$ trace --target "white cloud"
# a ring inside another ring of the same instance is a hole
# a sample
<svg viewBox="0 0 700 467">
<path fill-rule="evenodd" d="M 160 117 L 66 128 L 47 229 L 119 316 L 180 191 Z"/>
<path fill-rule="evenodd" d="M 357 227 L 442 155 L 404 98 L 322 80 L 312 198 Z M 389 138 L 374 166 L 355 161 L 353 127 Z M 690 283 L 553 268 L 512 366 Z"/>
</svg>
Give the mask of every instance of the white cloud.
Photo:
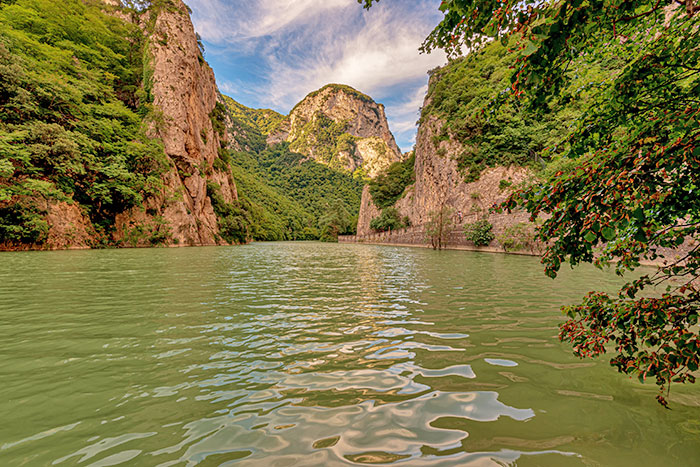
<svg viewBox="0 0 700 467">
<path fill-rule="evenodd" d="M 289 60 L 289 52 L 294 52 L 297 43 L 289 44 L 285 47 L 277 43 L 269 50 L 271 71 L 270 80 L 266 87 L 272 105 L 293 104 L 309 92 L 331 82 L 347 84 L 376 97 L 387 94 L 386 90 L 405 83 L 425 78 L 428 70 L 444 63 L 446 57 L 440 53 L 426 55 L 418 53 L 418 48 L 430 29 L 430 25 L 416 24 L 415 11 L 410 14 L 397 8 L 385 8 L 363 14 L 359 25 L 348 29 L 343 17 L 325 15 L 322 22 L 315 22 L 313 26 L 295 38 L 295 42 L 308 45 L 313 53 L 301 60 Z"/>
<path fill-rule="evenodd" d="M 252 39 L 271 35 L 289 28 L 298 23 L 302 23 L 315 16 L 322 15 L 332 10 L 358 4 L 355 0 L 257 0 L 245 1 L 209 0 L 187 0 L 188 5 L 193 9 L 193 18 L 203 38 L 209 42 L 222 45 L 230 41 L 237 41 L 243 39 Z"/>
<path fill-rule="evenodd" d="M 354 0 L 186 0 L 192 8 L 196 27 L 206 42 L 215 46 L 207 49 L 220 61 L 230 60 L 231 70 L 215 69 L 222 91 L 237 95 L 254 93 L 260 106 L 282 109 L 289 109 L 308 93 L 329 83 L 340 83 L 350 85 L 380 101 L 386 99 L 399 106 L 387 105 L 392 130 L 402 135 L 414 132 L 417 113 L 423 99 L 428 70 L 445 63 L 447 57 L 440 51 L 429 55 L 419 54 L 418 49 L 423 40 L 439 20 L 438 0 L 383 0 L 367 12 Z M 236 59 L 241 56 L 254 61 L 256 69 L 244 84 L 245 91 L 237 93 L 232 83 L 239 83 L 240 76 L 228 76 L 236 73 Z M 401 100 L 399 89 L 410 96 Z M 404 145 L 410 137 L 402 137 Z"/>
</svg>

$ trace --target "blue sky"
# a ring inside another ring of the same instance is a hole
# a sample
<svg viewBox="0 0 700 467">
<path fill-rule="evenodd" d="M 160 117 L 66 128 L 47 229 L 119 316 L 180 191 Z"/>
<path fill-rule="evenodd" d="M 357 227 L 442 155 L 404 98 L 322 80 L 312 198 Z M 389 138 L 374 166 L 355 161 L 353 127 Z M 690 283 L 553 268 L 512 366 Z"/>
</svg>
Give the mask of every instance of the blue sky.
<svg viewBox="0 0 700 467">
<path fill-rule="evenodd" d="M 441 0 L 382 0 L 367 12 L 354 0 L 185 0 L 193 11 L 193 21 L 205 44 L 207 61 L 214 68 L 220 90 L 248 107 L 270 108 L 285 114 L 308 93 L 328 83 L 349 84 L 385 105 L 391 129 L 403 151 L 410 150 L 414 143 L 419 110 L 427 88 L 427 71 L 446 62 L 446 56 L 440 51 L 428 55 L 417 52 L 421 42 L 442 18 L 438 8 Z"/>
</svg>

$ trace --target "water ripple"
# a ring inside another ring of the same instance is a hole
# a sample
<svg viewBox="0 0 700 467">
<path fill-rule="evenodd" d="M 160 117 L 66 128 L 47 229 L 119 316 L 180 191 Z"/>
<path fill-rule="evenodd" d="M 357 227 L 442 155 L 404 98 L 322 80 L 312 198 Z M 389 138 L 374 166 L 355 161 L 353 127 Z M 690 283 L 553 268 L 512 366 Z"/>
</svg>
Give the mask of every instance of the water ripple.
<svg viewBox="0 0 700 467">
<path fill-rule="evenodd" d="M 563 276 L 556 284 L 542 277 L 538 262 L 531 258 L 352 245 L 275 244 L 228 248 L 3 254 L 0 264 L 1 397 L 0 464 L 7 465 L 295 465 L 542 465 L 546 466 L 606 464 L 613 455 L 620 465 L 663 464 L 700 457 L 700 444 L 692 427 L 700 425 L 698 393 L 684 387 L 675 397 L 682 411 L 659 412 L 651 399 L 655 389 L 618 377 L 605 362 L 578 361 L 556 338 L 560 305 L 577 299 L 591 287 L 616 288 L 620 279 L 590 270 Z"/>
</svg>

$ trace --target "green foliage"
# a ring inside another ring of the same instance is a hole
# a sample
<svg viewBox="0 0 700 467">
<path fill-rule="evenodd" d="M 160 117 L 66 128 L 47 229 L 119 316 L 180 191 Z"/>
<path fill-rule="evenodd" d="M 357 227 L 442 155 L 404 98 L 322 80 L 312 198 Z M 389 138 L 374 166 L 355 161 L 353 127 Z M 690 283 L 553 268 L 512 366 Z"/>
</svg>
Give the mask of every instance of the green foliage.
<svg viewBox="0 0 700 467">
<path fill-rule="evenodd" d="M 221 141 L 223 141 L 226 135 L 226 115 L 227 109 L 225 105 L 218 101 L 217 101 L 214 108 L 210 114 L 210 118 L 214 131 L 218 134 Z"/>
<path fill-rule="evenodd" d="M 313 158 L 336 170 L 344 170 L 352 161 L 357 159 L 355 137 L 347 133 L 347 122 L 335 122 L 320 112 L 316 112 L 311 119 L 302 126 L 294 136 L 290 149 L 296 152 L 307 154 L 313 154 Z"/>
<path fill-rule="evenodd" d="M 499 182 L 499 190 L 502 191 L 503 191 L 507 190 L 512 187 L 513 183 L 511 180 L 501 179 Z"/>
<path fill-rule="evenodd" d="M 449 238 L 450 231 L 454 221 L 454 209 L 443 204 L 440 209 L 430 212 L 428 216 L 428 222 L 425 224 L 426 234 L 431 243 L 432 247 L 439 250 L 447 246 Z"/>
<path fill-rule="evenodd" d="M 299 103 L 293 108 L 290 114 L 294 112 L 298 105 L 306 99 L 313 98 L 322 93 L 328 89 L 335 91 L 341 91 L 363 102 L 368 103 L 374 104 L 375 102 L 371 97 L 347 85 L 330 83 L 326 85 L 319 89 L 310 93 Z"/>
<path fill-rule="evenodd" d="M 370 192 L 374 203 L 378 208 L 386 208 L 392 206 L 402 197 L 406 187 L 415 182 L 415 175 L 414 171 L 415 159 L 415 153 L 412 153 L 408 158 L 403 161 L 393 163 L 386 171 L 369 181 Z"/>
<path fill-rule="evenodd" d="M 44 242 L 48 234 L 48 224 L 44 218 L 45 212 L 39 209 L 34 202 L 25 199 L 16 203 L 4 206 L 0 206 L 0 244 L 40 244 Z"/>
<path fill-rule="evenodd" d="M 370 229 L 378 231 L 388 231 L 401 229 L 407 227 L 409 223 L 407 218 L 402 218 L 396 208 L 391 207 L 387 207 L 382 210 L 380 216 L 371 220 L 370 225 Z"/>
<path fill-rule="evenodd" d="M 496 41 L 467 56 L 450 62 L 446 67 L 434 71 L 428 93 L 430 97 L 429 104 L 423 109 L 421 120 L 425 121 L 429 116 L 436 116 L 445 122 L 435 144 L 450 138 L 463 144 L 465 149 L 455 157 L 465 182 L 477 181 L 486 167 L 516 165 L 539 169 L 549 160 L 557 156 L 561 149 L 561 143 L 573 127 L 573 123 L 585 115 L 590 89 L 597 86 L 613 73 L 619 70 L 621 63 L 613 57 L 592 60 L 578 59 L 573 63 L 569 72 L 571 81 L 564 95 L 549 99 L 549 109 L 545 114 L 534 112 L 517 101 L 505 101 L 499 106 L 493 104 L 509 94 L 512 62 L 518 57 L 517 52 L 509 51 L 517 43 L 512 39 L 507 47 Z M 551 150 L 543 157 L 542 151 L 547 148 Z"/>
<path fill-rule="evenodd" d="M 362 186 L 362 182 L 353 178 L 350 174 L 335 171 L 326 166 L 310 160 L 305 160 L 301 155 L 291 152 L 286 142 L 266 149 L 257 154 L 245 152 L 231 152 L 229 156 L 233 174 L 240 192 L 256 210 L 257 214 L 253 220 L 252 238 L 258 240 L 307 240 L 320 238 L 324 225 L 319 225 L 321 218 L 328 215 L 330 207 L 337 212 L 346 211 L 350 220 L 358 215 Z M 353 233 L 356 223 L 349 221 L 349 225 L 338 223 L 343 228 L 338 230 L 340 234 Z M 336 203 L 342 203 L 342 209 Z"/>
<path fill-rule="evenodd" d="M 283 115 L 268 109 L 252 109 L 242 105 L 224 94 L 223 98 L 226 110 L 226 115 L 230 120 L 231 126 L 236 129 L 235 134 L 230 136 L 245 150 L 254 152 L 261 151 L 266 147 L 266 136 L 275 131 L 285 119 Z"/>
<path fill-rule="evenodd" d="M 173 241 L 172 234 L 172 230 L 168 222 L 161 216 L 155 216 L 146 221 L 129 226 L 125 226 L 124 241 L 124 245 L 131 246 L 136 246 L 143 245 L 144 241 L 151 246 L 164 246 L 169 244 Z"/>
<path fill-rule="evenodd" d="M 525 223 L 518 223 L 505 228 L 504 231 L 497 238 L 499 242 L 503 247 L 505 251 L 521 251 L 527 249 L 534 249 L 537 245 L 534 228 L 533 224 Z"/>
<path fill-rule="evenodd" d="M 493 241 L 495 237 L 492 231 L 493 230 L 493 226 L 488 220 L 482 219 L 474 222 L 465 224 L 464 228 L 464 232 L 467 240 L 473 243 L 477 246 L 488 246 Z"/>
<path fill-rule="evenodd" d="M 354 229 L 353 223 L 350 215 L 345 206 L 343 199 L 335 199 L 329 203 L 325 213 L 319 219 L 320 240 L 330 242 L 337 242 L 339 235 L 352 233 Z"/>
<path fill-rule="evenodd" d="M 244 198 L 234 203 L 227 203 L 223 198 L 220 192 L 220 186 L 216 183 L 211 181 L 207 183 L 207 194 L 211 200 L 214 211 L 217 217 L 219 229 L 219 233 L 224 240 L 231 244 L 243 244 L 249 242 L 253 236 L 256 221 L 252 206 Z"/>
<path fill-rule="evenodd" d="M 142 87 L 145 65 L 145 43 L 140 28 L 103 12 L 101 2 L 69 0 L 59 2 L 44 0 L 19 0 L 10 4 L 3 3 L 0 7 L 0 189 L 9 205 L 3 212 L 6 219 L 35 219 L 36 211 L 23 200 L 26 179 L 39 180 L 52 189 L 38 194 L 54 200 L 72 198 L 84 205 L 94 222 L 110 226 L 116 214 L 141 203 L 143 197 L 159 187 L 161 171 L 167 166 L 161 143 L 146 136 L 144 121 L 152 113 L 150 102 Z M 16 239 L 44 240 L 45 236 L 32 227 L 36 235 L 15 235 Z"/>
</svg>

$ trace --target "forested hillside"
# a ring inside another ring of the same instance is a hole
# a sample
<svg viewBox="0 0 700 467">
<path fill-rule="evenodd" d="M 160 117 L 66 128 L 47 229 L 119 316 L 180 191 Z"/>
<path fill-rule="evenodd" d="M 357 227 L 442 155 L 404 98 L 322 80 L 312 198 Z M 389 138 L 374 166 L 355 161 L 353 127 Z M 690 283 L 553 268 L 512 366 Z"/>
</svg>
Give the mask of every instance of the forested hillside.
<svg viewBox="0 0 700 467">
<path fill-rule="evenodd" d="M 147 136 L 145 129 L 158 121 L 159 116 L 152 106 L 153 97 L 150 93 L 150 70 L 146 50 L 148 44 L 138 27 L 104 13 L 105 6 L 94 0 L 19 0 L 0 2 L 0 242 L 41 243 L 49 232 L 45 218 L 49 201 L 77 203 L 103 234 L 113 227 L 115 215 L 131 207 L 140 205 L 145 197 L 159 188 L 166 162 L 161 142 Z"/>
<path fill-rule="evenodd" d="M 505 100 L 511 87 L 511 66 L 518 54 L 515 46 L 517 41 L 514 37 L 507 46 L 494 41 L 476 52 L 455 60 L 433 72 L 426 105 L 422 112 L 421 123 L 435 117 L 445 122 L 435 142 L 451 140 L 464 146 L 463 150 L 454 156 L 466 182 L 478 180 L 481 171 L 488 167 L 516 165 L 539 170 L 556 160 L 568 135 L 583 115 L 590 104 L 590 93 L 621 70 L 623 64 L 612 49 L 606 56 L 578 57 L 571 61 L 569 73 L 571 80 L 559 95 L 546 102 L 547 110 L 535 112 L 511 100 Z"/>
<path fill-rule="evenodd" d="M 160 0 L 156 2 L 121 2 L 97 0 L 0 0 L 0 249 L 239 243 L 256 240 L 334 239 L 339 234 L 353 231 L 359 207 L 362 183 L 347 172 L 337 171 L 289 151 L 287 143 L 269 148 L 267 138 L 288 118 L 271 110 L 250 109 L 217 93 L 212 70 L 206 62 L 185 5 L 179 0 Z"/>
<path fill-rule="evenodd" d="M 303 240 L 318 239 L 333 240 L 339 234 L 350 233 L 354 231 L 359 209 L 363 181 L 344 171 L 336 170 L 291 151 L 287 142 L 267 146 L 266 140 L 269 134 L 275 131 L 285 117 L 273 111 L 264 109 L 251 109 L 226 96 L 222 96 L 227 109 L 227 120 L 232 138 L 226 161 L 230 166 L 240 192 L 241 202 L 250 207 L 249 229 L 252 240 Z"/>
<path fill-rule="evenodd" d="M 396 219 L 408 219 L 413 226 L 429 222 L 430 212 L 444 208 L 465 214 L 485 216 L 488 208 L 503 201 L 513 189 L 531 183 L 575 164 L 576 160 L 561 157 L 568 144 L 567 137 L 585 116 L 591 104 L 590 95 L 620 71 L 624 63 L 615 55 L 615 46 L 609 46 L 609 53 L 577 57 L 571 60 L 568 74 L 570 81 L 556 97 L 550 97 L 538 111 L 506 98 L 511 92 L 512 63 L 518 55 L 516 38 L 512 38 L 509 43 L 491 42 L 469 54 L 452 60 L 445 66 L 431 71 L 428 91 L 421 113 L 415 161 L 396 163 L 370 181 L 366 195 L 372 197 L 362 204 L 370 208 L 360 215 L 360 230 L 364 235 L 372 230 L 371 221 L 377 219 L 376 225 L 391 212 Z M 513 217 L 513 223 L 520 223 L 522 219 Z M 381 216 L 381 210 L 394 209 Z"/>
</svg>

